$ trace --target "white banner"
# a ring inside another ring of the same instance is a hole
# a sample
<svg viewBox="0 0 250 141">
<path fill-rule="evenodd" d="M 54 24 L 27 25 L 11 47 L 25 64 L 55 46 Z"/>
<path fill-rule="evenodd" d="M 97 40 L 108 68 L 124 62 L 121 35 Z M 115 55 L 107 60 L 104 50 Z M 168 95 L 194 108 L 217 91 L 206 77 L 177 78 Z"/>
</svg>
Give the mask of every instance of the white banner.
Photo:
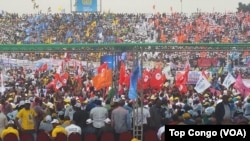
<svg viewBox="0 0 250 141">
<path fill-rule="evenodd" d="M 195 89 L 197 93 L 202 93 L 208 88 L 211 86 L 210 82 L 202 75 L 200 75 L 200 77 L 196 84 L 197 85 L 193 88 Z"/>
<path fill-rule="evenodd" d="M 250 79 L 242 79 L 243 84 L 248 88 L 250 88 Z"/>
<path fill-rule="evenodd" d="M 188 76 L 187 84 L 196 84 L 197 83 L 199 79 L 202 74 L 202 71 L 189 71 Z M 212 73 L 209 71 L 205 71 L 205 73 L 208 77 L 212 77 Z M 186 72 L 184 71 L 177 71 L 176 74 L 177 74 L 180 73 L 184 74 Z M 176 78 L 177 76 L 177 75 L 174 77 Z"/>
<path fill-rule="evenodd" d="M 228 74 L 224 80 L 222 85 L 226 87 L 228 89 L 229 88 L 231 84 L 232 84 L 237 80 L 231 75 L 233 74 L 229 73 Z"/>
</svg>

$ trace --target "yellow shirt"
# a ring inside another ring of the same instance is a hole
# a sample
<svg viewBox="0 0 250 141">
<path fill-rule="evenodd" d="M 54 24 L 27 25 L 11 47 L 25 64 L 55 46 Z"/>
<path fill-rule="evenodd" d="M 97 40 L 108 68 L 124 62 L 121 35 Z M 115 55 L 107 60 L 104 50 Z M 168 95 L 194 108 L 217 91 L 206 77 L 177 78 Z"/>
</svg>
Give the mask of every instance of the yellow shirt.
<svg viewBox="0 0 250 141">
<path fill-rule="evenodd" d="M 69 120 L 65 120 L 63 123 L 63 125 L 67 126 L 71 124 L 71 121 Z"/>
<path fill-rule="evenodd" d="M 8 127 L 8 128 L 3 130 L 1 134 L 1 138 L 3 139 L 7 134 L 12 133 L 16 135 L 17 137 L 18 138 L 19 138 L 19 134 L 18 130 L 12 127 Z"/>
<path fill-rule="evenodd" d="M 55 138 L 56 137 L 58 133 L 65 133 L 63 134 L 67 135 L 67 133 L 65 129 L 64 127 L 63 129 L 63 127 L 59 125 L 55 127 L 52 131 L 52 137 Z"/>
<path fill-rule="evenodd" d="M 20 110 L 16 116 L 19 120 L 20 118 L 22 122 L 21 123 L 21 127 L 25 130 L 31 130 L 35 129 L 35 121 L 34 119 L 37 115 L 37 113 L 32 109 L 27 110 L 24 108 Z"/>
</svg>

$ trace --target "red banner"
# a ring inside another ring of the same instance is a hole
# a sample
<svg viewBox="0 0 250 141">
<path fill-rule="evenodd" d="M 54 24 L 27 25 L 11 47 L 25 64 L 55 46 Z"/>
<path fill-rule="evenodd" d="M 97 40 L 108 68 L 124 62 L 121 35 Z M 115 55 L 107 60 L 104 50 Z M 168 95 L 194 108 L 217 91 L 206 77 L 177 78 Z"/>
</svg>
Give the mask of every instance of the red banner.
<svg viewBox="0 0 250 141">
<path fill-rule="evenodd" d="M 218 61 L 216 58 L 202 58 L 198 59 L 197 63 L 199 67 L 207 67 L 216 66 Z"/>
</svg>

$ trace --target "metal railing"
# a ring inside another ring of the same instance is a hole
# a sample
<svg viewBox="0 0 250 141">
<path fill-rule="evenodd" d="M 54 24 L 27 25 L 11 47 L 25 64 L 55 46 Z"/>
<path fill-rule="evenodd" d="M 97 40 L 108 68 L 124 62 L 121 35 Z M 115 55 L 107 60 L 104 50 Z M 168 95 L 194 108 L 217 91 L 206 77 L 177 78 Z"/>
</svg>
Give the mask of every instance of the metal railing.
<svg viewBox="0 0 250 141">
<path fill-rule="evenodd" d="M 94 52 L 113 51 L 117 52 L 126 51 L 131 51 L 142 50 L 147 52 L 156 51 L 156 50 L 161 51 L 194 51 L 216 51 L 214 50 L 222 51 L 226 51 L 235 49 L 239 51 L 242 50 L 250 49 L 250 44 L 248 43 L 239 43 L 235 44 L 229 43 L 213 43 L 215 44 L 207 43 L 196 43 L 198 44 L 188 43 L 179 44 L 171 43 L 111 43 L 107 44 L 91 43 L 87 43 L 85 44 L 19 44 L 21 45 L 13 44 L 1 44 L 0 47 L 0 52 L 63 52 L 67 51 L 76 52 Z"/>
</svg>

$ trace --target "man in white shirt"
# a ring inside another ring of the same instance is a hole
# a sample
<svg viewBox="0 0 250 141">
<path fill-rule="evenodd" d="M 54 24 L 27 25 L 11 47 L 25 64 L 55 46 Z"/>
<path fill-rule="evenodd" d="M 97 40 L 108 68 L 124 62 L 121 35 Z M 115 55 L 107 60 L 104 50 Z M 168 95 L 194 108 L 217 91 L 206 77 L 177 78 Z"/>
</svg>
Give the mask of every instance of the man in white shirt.
<svg viewBox="0 0 250 141">
<path fill-rule="evenodd" d="M 79 133 L 81 136 L 82 131 L 81 133 L 81 128 L 79 126 L 75 125 L 74 121 L 72 119 L 70 126 L 69 124 L 66 128 L 65 126 L 65 130 L 67 131 L 67 136 L 68 136 L 72 133 Z"/>
<path fill-rule="evenodd" d="M 91 109 L 90 113 L 90 117 L 93 121 L 93 126 L 98 129 L 99 129 L 105 125 L 104 121 L 107 117 L 108 119 L 108 111 L 104 106 L 103 108 L 101 100 L 96 100 L 95 102 L 96 106 L 92 109 Z"/>
</svg>

